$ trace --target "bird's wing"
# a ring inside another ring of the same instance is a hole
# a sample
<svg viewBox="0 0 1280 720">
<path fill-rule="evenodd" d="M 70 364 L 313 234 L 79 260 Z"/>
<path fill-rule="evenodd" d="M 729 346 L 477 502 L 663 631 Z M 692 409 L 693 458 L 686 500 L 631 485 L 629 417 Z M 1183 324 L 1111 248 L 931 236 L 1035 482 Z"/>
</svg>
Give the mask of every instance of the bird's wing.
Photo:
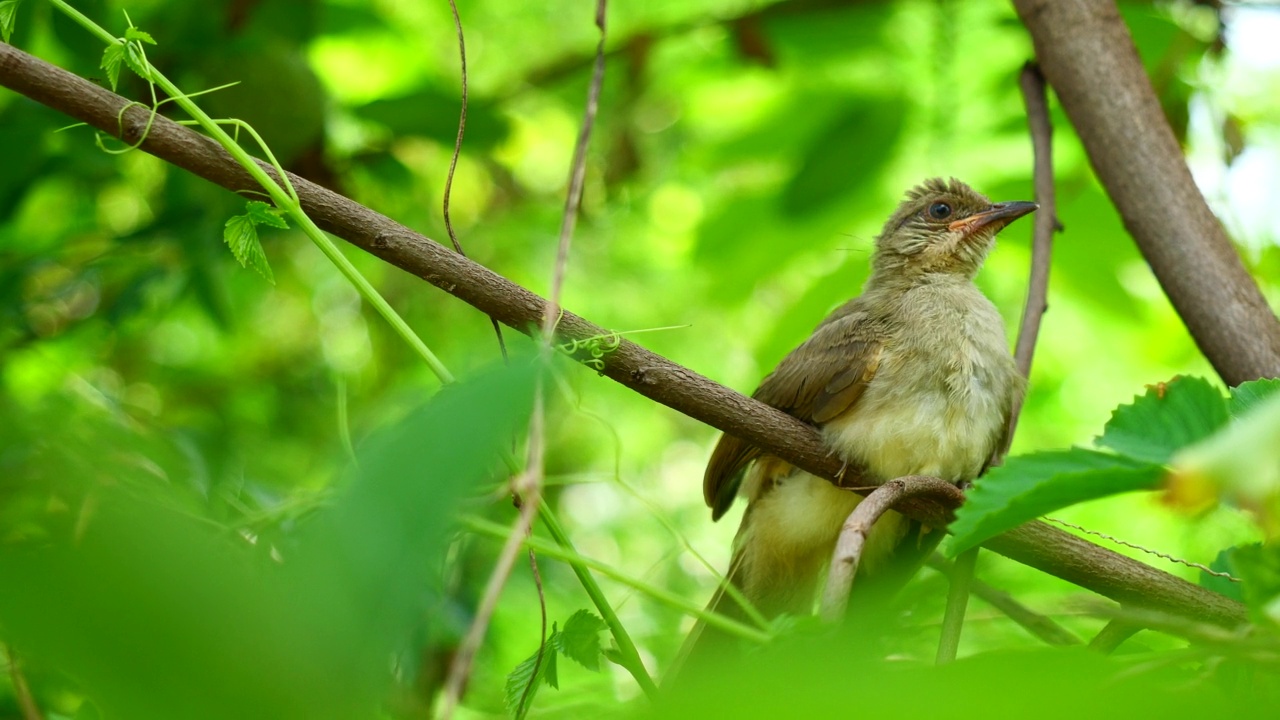
<svg viewBox="0 0 1280 720">
<path fill-rule="evenodd" d="M 822 425 L 850 411 L 861 397 L 878 369 L 884 344 L 883 336 L 863 312 L 857 310 L 824 321 L 809 339 L 786 356 L 754 393 L 753 397 L 813 425 Z M 746 466 L 762 454 L 759 449 L 726 433 L 715 447 L 704 475 L 704 499 L 713 510 L 713 519 L 718 519 L 732 504 Z"/>
</svg>

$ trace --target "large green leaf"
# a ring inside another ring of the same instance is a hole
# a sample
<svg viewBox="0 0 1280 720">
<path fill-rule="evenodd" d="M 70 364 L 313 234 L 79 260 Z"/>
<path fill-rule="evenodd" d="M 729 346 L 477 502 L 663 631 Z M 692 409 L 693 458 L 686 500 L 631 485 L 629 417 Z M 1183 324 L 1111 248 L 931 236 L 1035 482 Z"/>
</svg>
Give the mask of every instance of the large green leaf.
<svg viewBox="0 0 1280 720">
<path fill-rule="evenodd" d="M 1243 383 L 1230 391 L 1229 410 L 1232 417 L 1241 417 L 1258 403 L 1280 390 L 1280 379 L 1262 379 Z"/>
<path fill-rule="evenodd" d="M 121 489 L 108 462 L 69 464 L 68 468 L 86 467 L 78 479 L 88 495 L 68 529 L 45 534 L 39 541 L 0 544 L 0 570 L 6 589 L 0 596 L 0 623 L 8 640 L 25 656 L 67 672 L 110 718 L 337 718 L 372 717 L 388 684 L 392 656 L 423 620 L 457 500 L 490 473 L 529 413 L 533 371 L 527 362 L 441 391 L 431 403 L 365 443 L 359 453 L 360 469 L 328 507 L 315 512 L 305 527 L 269 548 L 254 545 L 260 539 L 156 502 L 154 486 L 146 496 Z M 131 450 L 117 432 L 112 446 L 84 446 L 85 433 L 63 433 L 71 456 L 115 458 Z M 32 462 L 17 482 L 38 485 L 46 463 Z M 141 456 L 130 465 L 156 467 Z"/>
<path fill-rule="evenodd" d="M 899 96 L 890 96 L 882 98 L 859 98 L 853 101 L 851 109 L 836 117 L 810 141 L 801 158 L 798 170 L 783 190 L 781 209 L 789 216 L 802 216 L 819 211 L 858 190 L 873 186 L 873 182 L 894 153 L 906 114 L 906 104 Z"/>
<path fill-rule="evenodd" d="M 1136 490 L 1153 489 L 1164 473 L 1161 465 L 1137 459 L 1081 448 L 1063 451 L 1050 451 L 1012 458 L 1004 465 L 993 469 L 975 483 L 950 528 L 954 536 L 949 551 L 953 556 L 994 536 L 1055 510 L 1080 502 Z"/>
<path fill-rule="evenodd" d="M 1220 392 L 1205 379 L 1193 377 L 1178 377 L 1168 382 L 1150 386 L 1146 393 L 1129 404 L 1117 407 L 1105 427 L 1103 435 L 1095 440 L 1096 444 L 1132 457 L 1156 463 L 1166 463 L 1175 452 L 1207 437 L 1227 424 L 1228 418 L 1227 406 Z"/>
</svg>

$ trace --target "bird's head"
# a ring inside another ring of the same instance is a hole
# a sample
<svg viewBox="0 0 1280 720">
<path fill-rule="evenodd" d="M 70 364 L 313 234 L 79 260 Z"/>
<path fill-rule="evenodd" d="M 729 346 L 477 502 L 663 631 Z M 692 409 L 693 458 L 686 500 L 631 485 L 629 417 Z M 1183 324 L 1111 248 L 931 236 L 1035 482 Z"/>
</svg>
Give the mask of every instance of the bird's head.
<svg viewBox="0 0 1280 720">
<path fill-rule="evenodd" d="M 932 178 L 908 191 L 906 197 L 877 238 L 873 269 L 876 275 L 908 278 L 927 274 L 953 274 L 971 278 L 976 274 L 994 243 L 995 235 L 1012 221 L 1037 209 L 1038 205 L 1031 202 L 993 202 L 961 181 Z"/>
</svg>

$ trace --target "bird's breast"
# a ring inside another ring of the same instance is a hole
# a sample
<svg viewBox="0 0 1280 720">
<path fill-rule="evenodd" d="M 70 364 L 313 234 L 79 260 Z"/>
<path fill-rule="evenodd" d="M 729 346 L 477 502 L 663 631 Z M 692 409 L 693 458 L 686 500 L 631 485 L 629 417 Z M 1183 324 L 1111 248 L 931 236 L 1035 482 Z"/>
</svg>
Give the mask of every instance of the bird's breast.
<svg viewBox="0 0 1280 720">
<path fill-rule="evenodd" d="M 825 425 L 825 439 L 843 458 L 861 464 L 881 480 L 915 474 L 936 476 L 955 482 L 974 478 L 980 472 L 1003 435 L 1010 405 L 1022 386 L 1004 336 L 1003 323 L 991 303 L 973 287 L 972 292 L 924 305 L 936 312 L 916 314 L 902 322 L 903 331 L 886 342 L 880 368 L 855 410 Z"/>
</svg>

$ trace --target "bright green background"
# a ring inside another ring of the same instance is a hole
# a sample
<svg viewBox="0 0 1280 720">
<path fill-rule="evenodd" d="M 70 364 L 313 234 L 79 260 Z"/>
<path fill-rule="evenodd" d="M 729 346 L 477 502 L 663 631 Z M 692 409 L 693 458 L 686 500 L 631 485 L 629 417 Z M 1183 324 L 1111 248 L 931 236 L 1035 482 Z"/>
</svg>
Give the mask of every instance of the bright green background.
<svg viewBox="0 0 1280 720">
<path fill-rule="evenodd" d="M 906 188 L 931 175 L 957 176 L 998 200 L 1031 200 L 1031 154 L 1016 75 L 1033 50 L 1010 6 L 983 2 L 754 3 L 729 1 L 613 3 L 606 80 L 564 295 L 567 308 L 619 332 L 680 326 L 634 337 L 647 348 L 745 392 L 830 309 L 858 292 L 874 236 Z M 78 458 L 88 486 L 114 482 L 104 465 L 86 461 L 140 443 L 137 457 L 162 469 L 132 486 L 222 528 L 285 548 L 345 465 L 337 409 L 344 396 L 356 446 L 437 392 L 438 383 L 303 236 L 288 232 L 263 233 L 276 285 L 236 265 L 221 241 L 222 225 L 244 201 L 142 154 L 106 155 L 95 148 L 91 132 L 11 92 L 0 91 L 0 412 L 0 466 L 26 470 L 0 480 L 11 539 L 31 539 L 50 498 L 28 492 L 51 457 Z M 460 104 L 456 37 L 447 2 L 112 0 L 74 4 L 114 32 L 123 33 L 122 8 L 158 41 L 150 60 L 189 93 L 236 79 L 242 84 L 201 99 L 208 111 L 254 124 L 285 165 L 446 243 L 439 206 Z M 467 138 L 453 191 L 453 223 L 470 257 L 527 287 L 545 294 L 595 39 L 592 2 L 464 2 L 471 101 Z M 1053 104 L 1059 219 L 1049 302 L 1014 453 L 1090 443 L 1115 405 L 1176 374 L 1212 375 L 1119 222 L 1060 108 Z M 564 366 L 552 407 L 549 494 L 581 552 L 702 603 L 717 581 L 683 543 L 723 570 L 740 509 L 715 526 L 701 501 L 699 476 L 717 432 L 578 367 Z M 1256 208 L 1232 206 L 1216 183 L 1235 158 L 1275 152 L 1280 71 L 1249 65 L 1213 42 L 1214 20 L 1206 9 L 1139 3 L 1122 7 L 1153 81 L 1229 229 L 1248 241 L 1244 259 L 1273 301 L 1279 292 L 1275 226 L 1248 224 Z M 1258 538 L 1247 518 L 1226 509 L 1189 521 L 1142 494 L 1073 507 L 1060 517 L 1180 557 L 1207 563 L 1224 547 Z M 455 373 L 467 378 L 499 354 L 487 319 L 459 301 L 356 250 L 348 254 Z M 536 598 L 527 565 L 519 562 L 478 662 L 468 702 L 476 710 L 502 712 L 502 676 L 538 645 Z M 25 0 L 12 43 L 100 83 L 100 44 L 37 0 Z M 987 554 L 979 575 L 1087 636 L 1104 621 L 1080 615 L 1073 587 Z M 673 609 L 607 581 L 605 587 L 654 672 L 665 667 L 689 621 Z M 1014 330 L 1024 297 L 1031 222 L 1008 229 L 978 280 Z M 614 666 L 595 676 L 565 662 L 560 693 L 543 692 L 538 707 L 567 713 L 638 694 L 631 679 Z M 941 578 L 927 572 L 899 655 L 930 658 L 941 604 Z M 960 653 L 1036 644 L 1012 623 L 977 602 Z M 71 715 L 81 706 L 77 683 L 35 658 L 29 674 L 45 707 Z M 562 621 L 588 602 L 567 568 L 547 560 L 541 564 L 551 619 Z M 480 538 L 456 552 L 461 597 L 478 595 L 498 545 Z M 506 523 L 514 512 L 500 501 L 477 510 Z M 120 91 L 143 100 L 145 85 L 128 75 Z M 464 602 L 445 618 L 465 627 Z M 1195 580 L 1189 568 L 1160 563 L 1167 570 Z M 513 349 L 530 343 L 508 330 Z"/>
</svg>

